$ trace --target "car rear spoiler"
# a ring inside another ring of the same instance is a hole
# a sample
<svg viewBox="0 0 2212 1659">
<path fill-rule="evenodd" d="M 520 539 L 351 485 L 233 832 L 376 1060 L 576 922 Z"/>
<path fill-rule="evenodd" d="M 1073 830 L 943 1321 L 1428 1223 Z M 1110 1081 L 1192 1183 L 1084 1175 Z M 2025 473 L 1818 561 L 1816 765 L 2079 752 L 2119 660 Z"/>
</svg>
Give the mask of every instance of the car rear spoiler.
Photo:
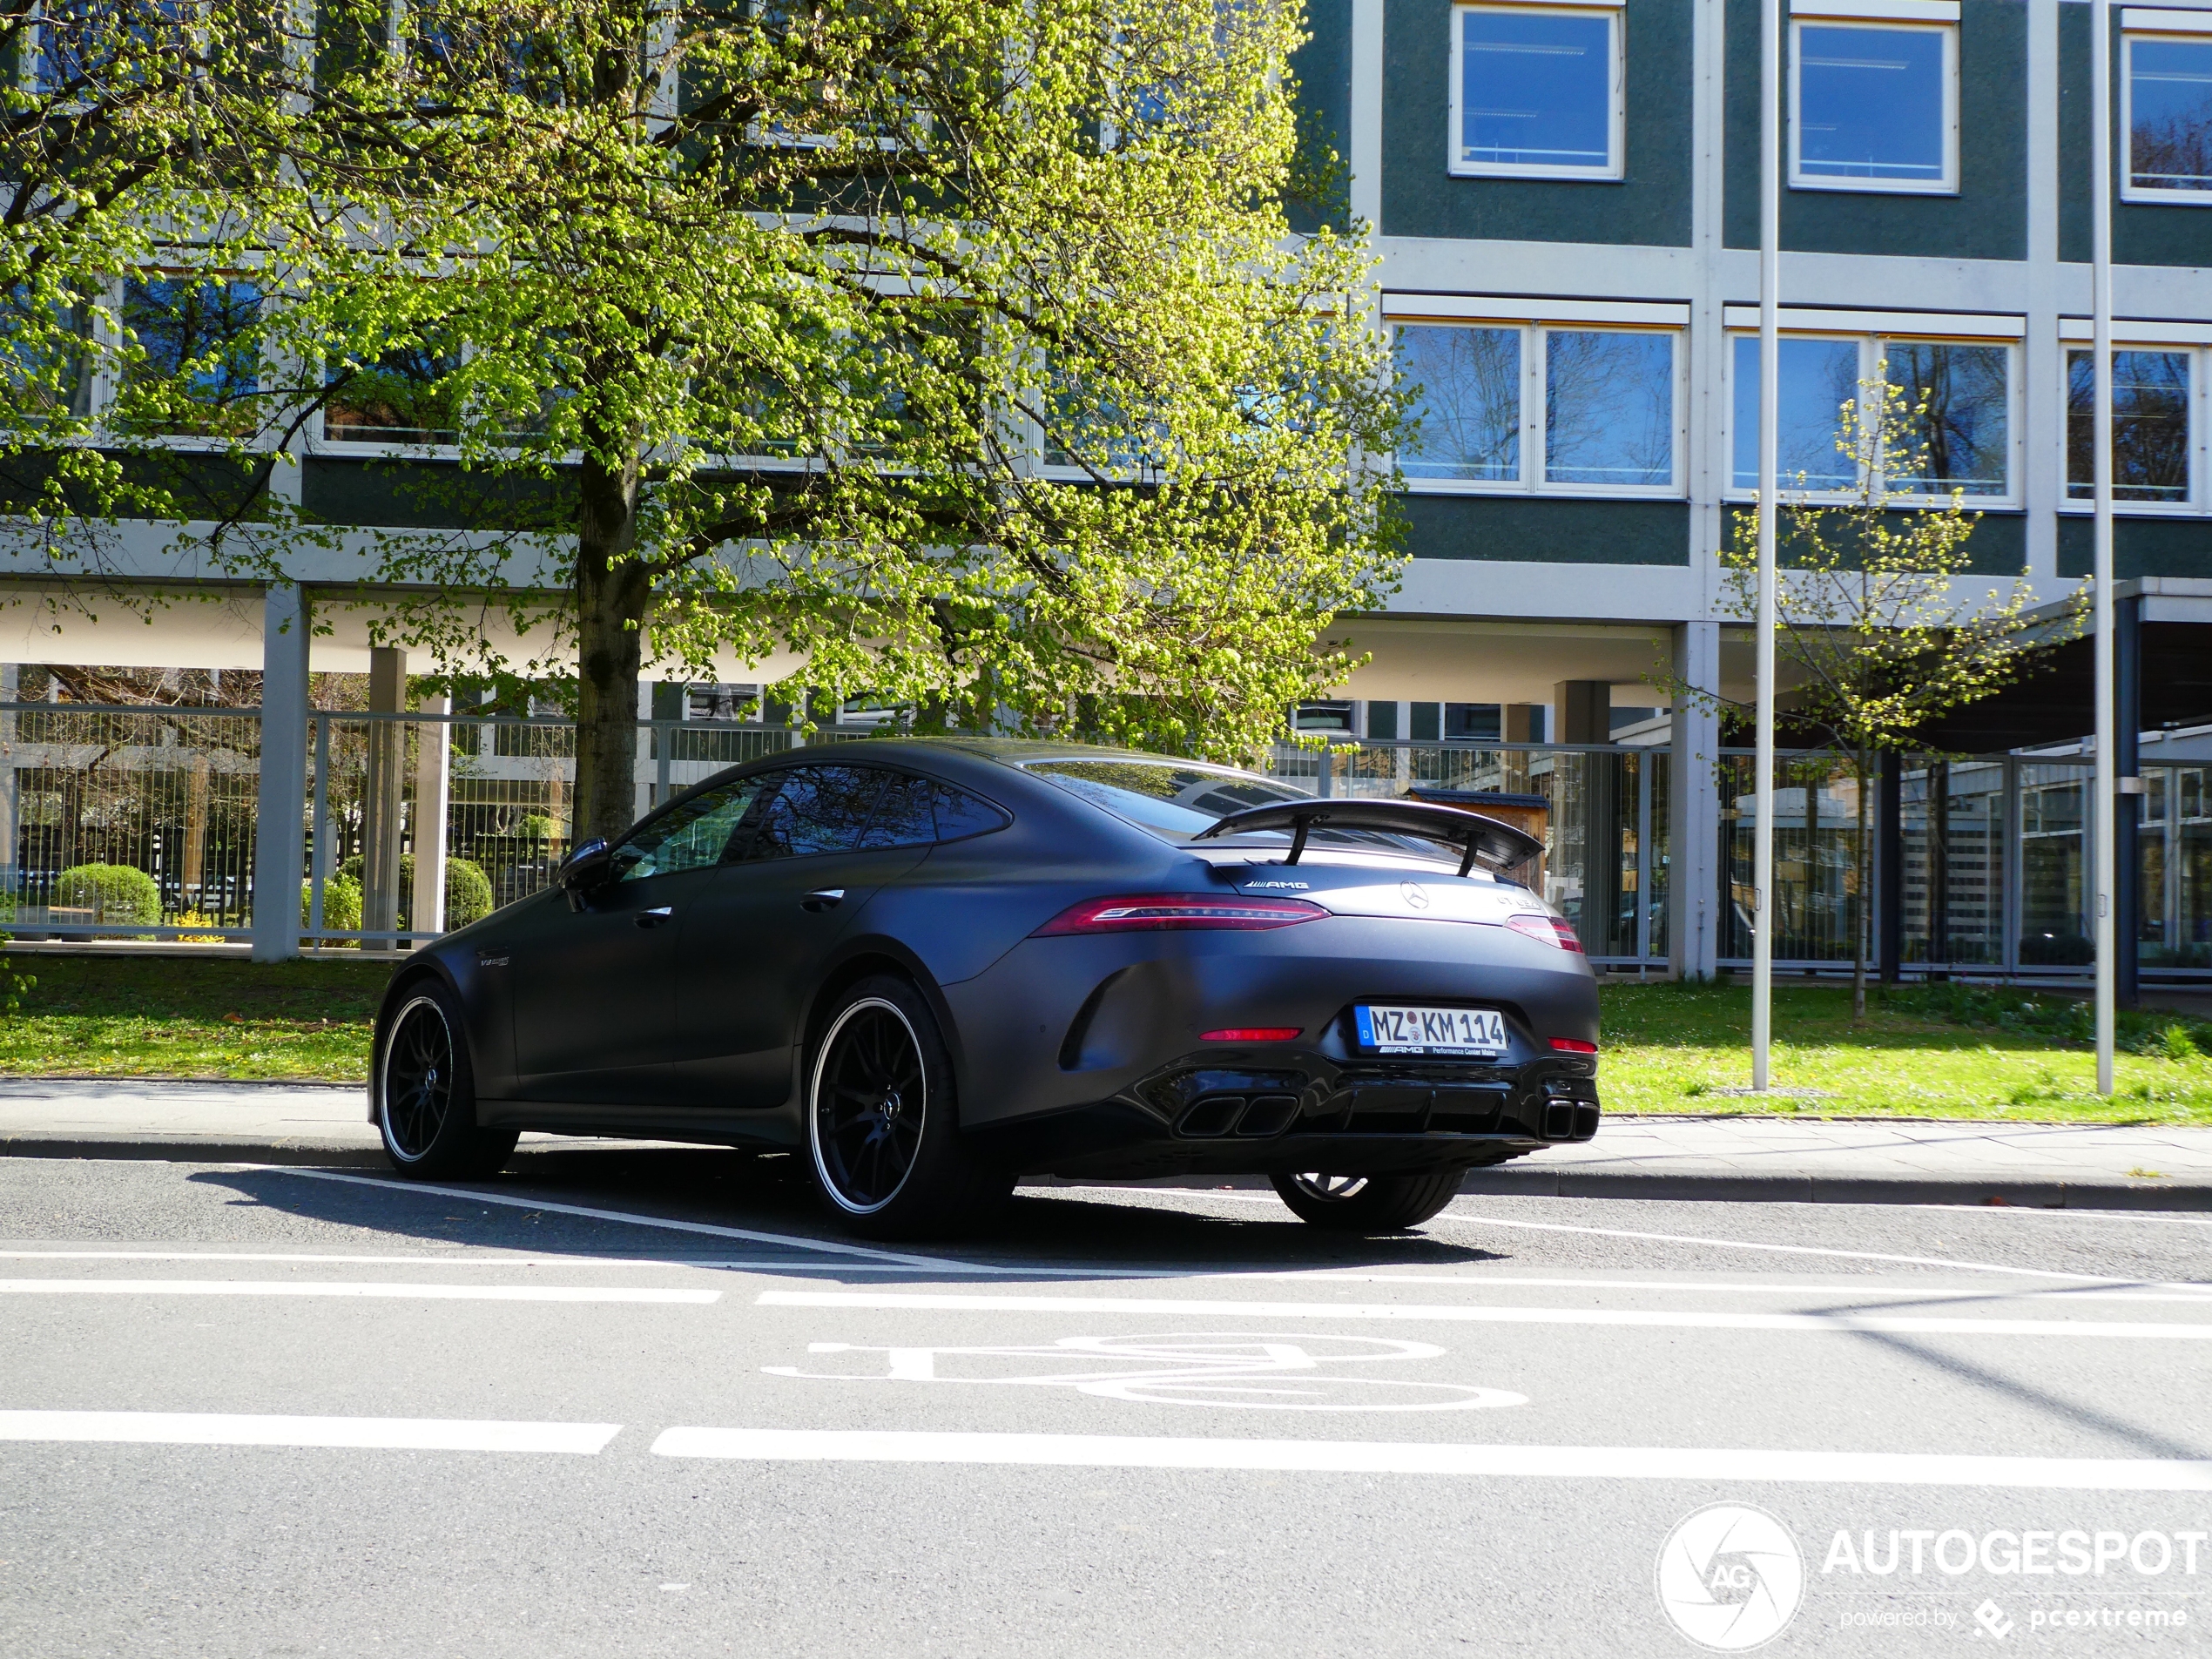
<svg viewBox="0 0 2212 1659">
<path fill-rule="evenodd" d="M 1498 819 L 1462 809 L 1401 799 L 1317 799 L 1271 804 L 1226 815 L 1192 839 L 1202 840 L 1247 832 L 1288 828 L 1293 833 L 1287 865 L 1298 864 L 1312 828 L 1360 830 L 1417 836 L 1462 850 L 1460 874 L 1464 877 L 1478 860 L 1496 873 L 1522 865 L 1543 852 L 1542 841 Z"/>
</svg>

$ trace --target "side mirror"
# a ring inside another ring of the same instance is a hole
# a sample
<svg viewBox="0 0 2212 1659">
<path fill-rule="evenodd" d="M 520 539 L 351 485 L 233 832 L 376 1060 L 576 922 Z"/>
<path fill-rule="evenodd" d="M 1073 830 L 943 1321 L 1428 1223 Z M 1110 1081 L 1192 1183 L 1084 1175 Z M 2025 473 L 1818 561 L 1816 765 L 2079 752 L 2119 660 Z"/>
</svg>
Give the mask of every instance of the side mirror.
<svg viewBox="0 0 2212 1659">
<path fill-rule="evenodd" d="M 606 840 L 595 839 L 577 846 L 561 867 L 556 877 L 557 885 L 568 894 L 572 909 L 580 907 L 583 895 L 604 880 L 612 860 L 612 849 Z"/>
</svg>

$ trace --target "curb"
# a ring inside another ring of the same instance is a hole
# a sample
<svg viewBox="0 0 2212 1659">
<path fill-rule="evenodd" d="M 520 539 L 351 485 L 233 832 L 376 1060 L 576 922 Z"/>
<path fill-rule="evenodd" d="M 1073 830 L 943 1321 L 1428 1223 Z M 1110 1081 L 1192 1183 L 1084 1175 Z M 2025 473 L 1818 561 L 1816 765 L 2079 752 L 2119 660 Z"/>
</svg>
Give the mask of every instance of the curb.
<svg viewBox="0 0 2212 1659">
<path fill-rule="evenodd" d="M 1966 1176 L 1950 1177 L 1593 1171 L 1538 1168 L 1468 1170 L 1460 1187 L 1461 1195 L 1683 1202 L 1791 1203 L 1872 1205 L 2006 1205 L 2027 1208 L 2212 1213 L 2212 1183 L 2142 1184 L 2094 1180 L 2071 1182 Z M 0 1136 L 0 1157 L 260 1163 L 387 1170 L 381 1147 L 334 1140 L 251 1141 L 233 1139 Z M 1048 1176 L 1023 1179 L 1024 1187 L 1107 1185 L 1197 1191 L 1266 1188 L 1264 1177 L 1158 1177 L 1130 1182 L 1066 1181 Z M 546 1145 L 523 1148 L 518 1156 L 533 1160 L 578 1152 L 648 1150 L 646 1143 L 581 1142 L 573 1147 Z M 650 1150 L 682 1150 L 659 1143 Z"/>
</svg>

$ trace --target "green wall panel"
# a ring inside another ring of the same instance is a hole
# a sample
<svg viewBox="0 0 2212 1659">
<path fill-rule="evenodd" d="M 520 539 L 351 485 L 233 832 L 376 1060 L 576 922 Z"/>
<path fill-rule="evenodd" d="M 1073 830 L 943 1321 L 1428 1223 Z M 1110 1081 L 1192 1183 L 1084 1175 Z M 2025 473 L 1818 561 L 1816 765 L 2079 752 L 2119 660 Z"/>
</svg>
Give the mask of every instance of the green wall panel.
<svg viewBox="0 0 2212 1659">
<path fill-rule="evenodd" d="M 1337 160 L 1336 176 L 1325 197 L 1298 196 L 1286 204 L 1293 229 L 1307 233 L 1325 224 L 1338 225 L 1349 216 L 1344 197 L 1349 166 L 1351 105 L 1351 0 L 1308 0 L 1305 21 L 1312 37 L 1291 59 L 1299 91 L 1299 132 L 1303 166 L 1311 169 L 1321 150 L 1332 151 Z"/>
<path fill-rule="evenodd" d="M 2115 516 L 2114 534 L 2114 573 L 2117 577 L 2155 577 L 2212 579 L 2212 520 L 2130 518 Z M 2094 520 L 2085 516 L 2066 515 L 2059 523 L 2058 567 L 2060 576 L 2075 577 L 2089 575 L 2094 556 Z"/>
<path fill-rule="evenodd" d="M 2016 576 L 2025 570 L 2027 560 L 2026 515 L 2019 512 L 1988 512 L 1979 517 L 1967 539 L 1966 572 L 1978 576 Z M 1750 509 L 1737 504 L 1726 509 L 1727 533 L 1732 541 L 1743 525 L 1748 534 Z M 1786 566 L 1793 562 L 1787 516 L 1782 520 L 1777 556 Z"/>
<path fill-rule="evenodd" d="M 1687 502 L 1532 497 L 1412 495 L 1404 502 L 1408 524 L 1407 551 L 1420 558 L 1547 562 L 1568 564 L 1688 565 L 1690 520 Z"/>
<path fill-rule="evenodd" d="M 556 529 L 570 521 L 569 487 L 524 475 L 473 473 L 444 462 L 309 457 L 302 462 L 301 507 L 307 518 L 326 523 L 405 529 Z"/>
<path fill-rule="evenodd" d="M 1618 182 L 1456 178 L 1448 172 L 1450 6 L 1447 0 L 1391 0 L 1385 10 L 1382 232 L 1395 236 L 1689 246 L 1690 243 L 1694 10 L 1689 0 L 1627 0 L 1623 21 L 1627 76 L 1624 179 Z"/>
<path fill-rule="evenodd" d="M 1781 246 L 1797 251 L 2017 260 L 2027 258 L 2027 7 L 2017 0 L 1963 0 L 1960 29 L 1960 187 L 1958 195 L 1923 196 L 1784 189 Z M 1727 0 L 1727 91 L 1724 234 L 1729 246 L 1755 248 L 1758 243 L 1760 0 Z"/>
</svg>

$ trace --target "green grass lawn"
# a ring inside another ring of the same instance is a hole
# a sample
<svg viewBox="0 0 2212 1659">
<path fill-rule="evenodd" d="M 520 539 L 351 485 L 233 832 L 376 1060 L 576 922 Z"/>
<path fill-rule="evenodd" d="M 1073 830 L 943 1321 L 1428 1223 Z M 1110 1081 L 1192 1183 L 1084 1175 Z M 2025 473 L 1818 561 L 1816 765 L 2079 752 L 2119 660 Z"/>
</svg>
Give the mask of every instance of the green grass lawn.
<svg viewBox="0 0 2212 1659">
<path fill-rule="evenodd" d="M 392 963 L 320 960 L 260 965 L 233 958 L 48 956 L 18 952 L 12 959 L 17 971 L 37 978 L 16 1014 L 0 1015 L 0 1075 L 185 1077 L 357 1081 L 365 1079 L 374 1012 L 392 970 Z"/>
<path fill-rule="evenodd" d="M 1637 1112 L 1793 1111 L 1807 1114 L 2212 1123 L 2212 1026 L 2157 1012 L 2124 1015 L 2117 1097 L 2096 1098 L 2086 1008 L 2071 1000 L 1952 985 L 1874 995 L 1866 1022 L 1851 1022 L 1847 988 L 1824 985 L 1777 990 L 1775 1082 L 1780 1088 L 1822 1091 L 1818 1097 L 1761 1102 L 1718 1092 L 1749 1084 L 1749 992 L 1742 988 L 1628 984 L 1604 989 L 1602 1082 L 1608 1110 Z M 0 1074 L 357 1081 L 365 1077 L 373 1015 L 391 963 L 338 960 L 260 966 L 235 959 L 18 955 L 15 966 L 37 978 L 17 1014 L 0 1015 Z"/>
<path fill-rule="evenodd" d="M 1777 987 L 1774 1001 L 1773 1082 L 1777 1088 L 1821 1091 L 1821 1097 L 1760 1102 L 1716 1092 L 1750 1084 L 1748 988 L 1658 984 L 1610 986 L 1603 991 L 1602 1094 L 1609 1112 L 1791 1111 L 1826 1116 L 1889 1115 L 2047 1121 L 2212 1123 L 2212 1026 L 2156 1011 L 2122 1013 L 2114 1098 L 2095 1096 L 2093 1041 L 2087 1007 L 2071 999 L 1951 985 L 1871 992 L 1867 1019 L 1853 1023 L 1847 986 Z"/>
</svg>

